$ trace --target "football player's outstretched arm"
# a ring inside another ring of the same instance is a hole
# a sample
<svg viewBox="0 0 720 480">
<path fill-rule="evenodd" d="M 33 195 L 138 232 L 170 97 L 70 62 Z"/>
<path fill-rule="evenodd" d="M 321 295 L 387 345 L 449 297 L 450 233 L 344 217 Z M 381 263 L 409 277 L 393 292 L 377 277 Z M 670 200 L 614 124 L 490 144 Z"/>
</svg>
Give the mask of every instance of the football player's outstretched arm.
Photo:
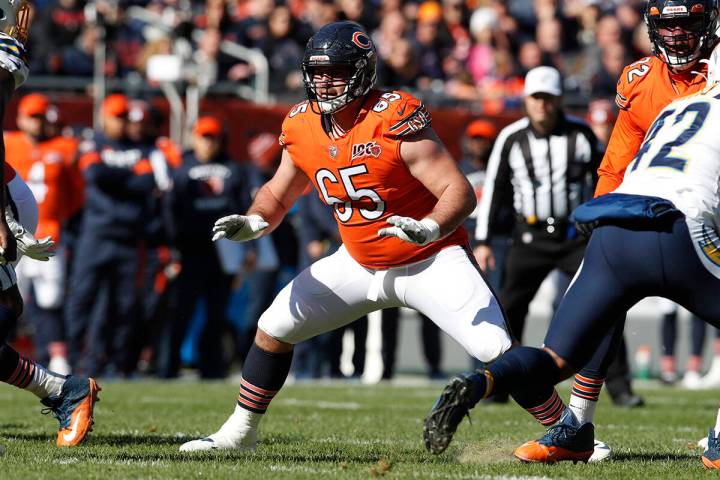
<svg viewBox="0 0 720 480">
<path fill-rule="evenodd" d="M 285 148 L 278 170 L 271 179 L 259 189 L 246 215 L 231 215 L 217 220 L 213 229 L 213 240 L 224 238 L 237 241 L 245 241 L 257 238 L 264 234 L 269 233 L 277 227 L 297 199 L 307 186 L 309 181 L 305 174 L 295 166 L 289 154 Z"/>
<path fill-rule="evenodd" d="M 476 198 L 471 186 L 432 128 L 428 127 L 402 141 L 400 148 L 400 154 L 413 176 L 419 180 L 438 200 L 435 206 L 427 217 L 435 221 L 439 227 L 439 239 L 451 233 L 463 223 L 476 207 Z"/>
</svg>

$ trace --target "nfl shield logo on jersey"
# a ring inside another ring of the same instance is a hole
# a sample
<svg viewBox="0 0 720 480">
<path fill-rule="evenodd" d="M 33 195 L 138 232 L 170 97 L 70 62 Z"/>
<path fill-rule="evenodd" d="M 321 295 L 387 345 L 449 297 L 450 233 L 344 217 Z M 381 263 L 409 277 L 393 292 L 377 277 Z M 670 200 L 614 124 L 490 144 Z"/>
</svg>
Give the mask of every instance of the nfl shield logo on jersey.
<svg viewBox="0 0 720 480">
<path fill-rule="evenodd" d="M 336 157 L 338 153 L 338 149 L 337 146 L 333 145 L 330 145 L 329 148 L 329 153 L 331 158 L 335 158 Z"/>
</svg>

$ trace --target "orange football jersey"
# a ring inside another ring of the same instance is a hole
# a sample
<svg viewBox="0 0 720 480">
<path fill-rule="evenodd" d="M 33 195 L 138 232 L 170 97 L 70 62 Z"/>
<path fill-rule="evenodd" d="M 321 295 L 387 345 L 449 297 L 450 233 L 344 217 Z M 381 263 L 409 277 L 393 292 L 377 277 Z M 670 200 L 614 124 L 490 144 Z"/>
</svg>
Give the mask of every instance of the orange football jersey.
<svg viewBox="0 0 720 480">
<path fill-rule="evenodd" d="M 56 137 L 34 145 L 23 132 L 16 131 L 5 134 L 5 140 L 8 162 L 27 183 L 38 203 L 39 213 L 38 226 L 36 232 L 38 238 L 51 236 L 55 242 L 59 242 L 62 223 L 80 209 L 83 199 L 82 178 L 74 163 L 74 157 L 78 141 L 64 137 Z"/>
<path fill-rule="evenodd" d="M 598 171 L 599 177 L 594 196 L 598 196 L 614 191 L 623 180 L 625 170 L 637 153 L 649 128 L 661 110 L 677 98 L 698 92 L 705 86 L 706 81 L 702 74 L 689 72 L 672 73 L 665 63 L 653 56 L 644 58 L 625 67 L 618 82 L 616 102 L 620 110 L 603 159 Z M 707 68 L 705 64 L 698 64 L 696 68 L 704 73 Z"/>
<path fill-rule="evenodd" d="M 313 111 L 308 101 L 298 104 L 289 112 L 284 121 L 280 141 L 287 149 L 295 165 L 305 173 L 314 185 L 322 201 L 333 208 L 343 242 L 351 256 L 363 266 L 378 269 L 392 267 L 420 261 L 448 246 L 467 244 L 467 236 L 462 226 L 445 238 L 424 246 L 415 245 L 393 237 L 378 237 L 378 230 L 388 226 L 386 220 L 394 214 L 420 220 L 431 212 L 437 201 L 436 197 L 413 176 L 400 156 L 400 146 L 403 138 L 429 126 L 431 120 L 425 106 L 417 99 L 405 92 L 397 91 L 385 93 L 373 89 L 366 97 L 356 123 L 343 138 L 334 141 L 324 132 L 321 116 Z"/>
</svg>

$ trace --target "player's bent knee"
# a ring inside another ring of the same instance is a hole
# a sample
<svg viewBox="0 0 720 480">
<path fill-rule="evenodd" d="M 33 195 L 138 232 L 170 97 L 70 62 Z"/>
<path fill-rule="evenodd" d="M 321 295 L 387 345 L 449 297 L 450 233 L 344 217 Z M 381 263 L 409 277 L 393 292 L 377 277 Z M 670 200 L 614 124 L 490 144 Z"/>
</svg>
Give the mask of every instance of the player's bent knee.
<svg viewBox="0 0 720 480">
<path fill-rule="evenodd" d="M 512 340 L 508 334 L 498 327 L 496 332 L 486 332 L 481 338 L 477 345 L 473 345 L 469 350 L 474 357 L 482 362 L 487 363 L 494 361 L 512 347 Z"/>
<path fill-rule="evenodd" d="M 542 347 L 553 359 L 560 371 L 561 380 L 566 379 L 573 375 L 576 371 L 568 362 L 556 353 L 551 349 L 547 347 Z"/>
<path fill-rule="evenodd" d="M 22 314 L 24 306 L 23 300 L 18 288 L 16 284 L 14 286 L 4 291 L 0 292 L 0 305 L 10 310 L 15 317 L 16 318 Z"/>
<path fill-rule="evenodd" d="M 262 329 L 258 328 L 255 338 L 255 344 L 261 349 L 267 352 L 278 353 L 286 353 L 292 351 L 293 347 L 291 343 L 284 342 L 273 337 L 266 333 Z"/>
</svg>

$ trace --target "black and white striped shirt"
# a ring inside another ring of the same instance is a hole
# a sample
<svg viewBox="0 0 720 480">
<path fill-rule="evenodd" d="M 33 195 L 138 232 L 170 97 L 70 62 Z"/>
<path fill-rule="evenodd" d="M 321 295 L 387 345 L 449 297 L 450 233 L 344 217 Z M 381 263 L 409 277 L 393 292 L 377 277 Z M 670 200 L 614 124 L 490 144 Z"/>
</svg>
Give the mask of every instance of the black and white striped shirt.
<svg viewBox="0 0 720 480">
<path fill-rule="evenodd" d="M 532 127 L 527 116 L 509 125 L 500 132 L 489 160 L 476 228 L 476 240 L 486 243 L 495 232 L 502 215 L 511 204 L 517 216 L 525 219 L 530 223 L 546 221 L 551 218 L 555 220 L 566 220 L 576 207 L 592 197 L 601 155 L 598 150 L 597 141 L 589 126 L 582 120 L 561 114 L 557 127 L 548 135 L 539 135 Z"/>
</svg>

